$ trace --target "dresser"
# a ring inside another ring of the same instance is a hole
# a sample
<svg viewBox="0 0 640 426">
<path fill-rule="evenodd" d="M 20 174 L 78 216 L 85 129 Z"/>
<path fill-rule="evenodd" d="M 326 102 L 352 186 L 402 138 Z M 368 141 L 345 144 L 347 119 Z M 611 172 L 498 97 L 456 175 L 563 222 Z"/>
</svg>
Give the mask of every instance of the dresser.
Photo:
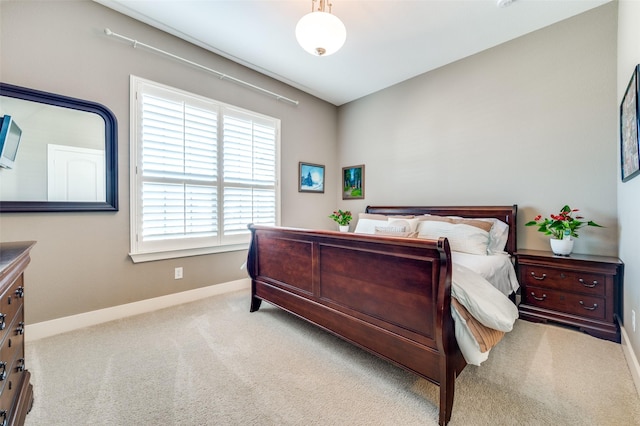
<svg viewBox="0 0 640 426">
<path fill-rule="evenodd" d="M 25 291 L 24 284 L 24 271 L 30 261 L 30 251 L 36 242 L 6 242 L 0 244 L 0 394 L 0 426 L 11 425 L 22 425 L 33 404 L 33 388 L 30 382 L 30 373 L 26 369 L 24 345 L 24 309 L 23 304 Z"/>
<path fill-rule="evenodd" d="M 520 250 L 516 254 L 518 275 L 521 288 L 521 301 L 519 305 L 520 318 L 537 322 L 555 322 L 576 328 L 590 335 L 620 343 L 619 317 L 621 310 L 623 275 L 623 264 L 618 258 L 579 254 L 572 254 L 568 257 L 558 256 L 546 251 Z"/>
</svg>

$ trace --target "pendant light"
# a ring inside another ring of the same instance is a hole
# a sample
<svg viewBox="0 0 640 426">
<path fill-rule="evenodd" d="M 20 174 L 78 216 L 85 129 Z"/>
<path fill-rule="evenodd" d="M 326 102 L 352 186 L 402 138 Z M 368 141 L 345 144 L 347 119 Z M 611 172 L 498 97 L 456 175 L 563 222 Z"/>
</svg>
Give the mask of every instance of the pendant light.
<svg viewBox="0 0 640 426">
<path fill-rule="evenodd" d="M 346 28 L 340 19 L 331 13 L 332 4 L 325 0 L 312 0 L 312 11 L 301 18 L 297 24 L 296 29 L 296 37 L 298 42 L 304 50 L 316 56 L 327 56 L 332 54 L 339 50 L 345 42 L 346 38 Z M 324 12 L 327 5 L 328 7 L 328 12 Z M 319 3 L 317 9 L 314 7 Z"/>
</svg>

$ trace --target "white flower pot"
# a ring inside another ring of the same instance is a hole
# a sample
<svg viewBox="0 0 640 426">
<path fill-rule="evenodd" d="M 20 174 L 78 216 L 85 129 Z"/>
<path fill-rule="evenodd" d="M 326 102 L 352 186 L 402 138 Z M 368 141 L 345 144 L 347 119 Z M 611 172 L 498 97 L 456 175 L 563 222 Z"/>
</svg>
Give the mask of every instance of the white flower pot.
<svg viewBox="0 0 640 426">
<path fill-rule="evenodd" d="M 557 255 L 565 256 L 569 256 L 573 249 L 574 239 L 560 239 L 562 240 L 552 238 L 550 241 L 551 248 L 553 253 Z"/>
<path fill-rule="evenodd" d="M 339 231 L 342 232 L 349 232 L 349 225 L 339 225 Z"/>
</svg>

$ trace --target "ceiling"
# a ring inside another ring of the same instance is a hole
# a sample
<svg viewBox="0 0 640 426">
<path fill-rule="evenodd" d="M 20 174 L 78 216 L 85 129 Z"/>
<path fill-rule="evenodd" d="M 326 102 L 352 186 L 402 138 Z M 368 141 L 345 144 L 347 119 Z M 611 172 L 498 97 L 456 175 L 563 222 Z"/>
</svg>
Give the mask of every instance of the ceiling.
<svg viewBox="0 0 640 426">
<path fill-rule="evenodd" d="M 330 56 L 318 57 L 306 53 L 296 42 L 295 27 L 300 18 L 311 11 L 311 0 L 93 0 L 101 4 L 223 56 L 338 106 L 413 77 L 599 6 L 613 0 L 515 0 L 505 7 L 498 7 L 496 0 L 333 0 L 332 12 L 342 20 L 347 29 L 347 40 L 342 49 Z M 121 34 L 144 43 L 136 34 Z M 119 34 L 118 28 L 109 28 Z"/>
</svg>

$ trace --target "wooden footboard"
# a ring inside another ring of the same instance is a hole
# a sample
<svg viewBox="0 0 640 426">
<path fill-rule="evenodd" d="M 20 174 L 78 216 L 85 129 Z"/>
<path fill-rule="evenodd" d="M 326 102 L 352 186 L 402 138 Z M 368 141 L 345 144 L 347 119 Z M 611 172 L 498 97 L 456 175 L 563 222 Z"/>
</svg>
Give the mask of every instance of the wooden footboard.
<svg viewBox="0 0 640 426">
<path fill-rule="evenodd" d="M 440 386 L 440 401 L 439 422 L 442 426 L 450 420 L 453 402 L 455 377 L 466 366 L 454 337 L 454 325 L 450 310 L 451 296 L 451 262 L 448 241 L 443 238 L 437 241 L 417 239 L 389 238 L 333 232 L 257 226 L 251 225 L 252 238 L 247 265 L 252 281 L 251 312 L 258 310 L 263 299 L 280 307 L 372 353 L 414 373 Z"/>
</svg>

